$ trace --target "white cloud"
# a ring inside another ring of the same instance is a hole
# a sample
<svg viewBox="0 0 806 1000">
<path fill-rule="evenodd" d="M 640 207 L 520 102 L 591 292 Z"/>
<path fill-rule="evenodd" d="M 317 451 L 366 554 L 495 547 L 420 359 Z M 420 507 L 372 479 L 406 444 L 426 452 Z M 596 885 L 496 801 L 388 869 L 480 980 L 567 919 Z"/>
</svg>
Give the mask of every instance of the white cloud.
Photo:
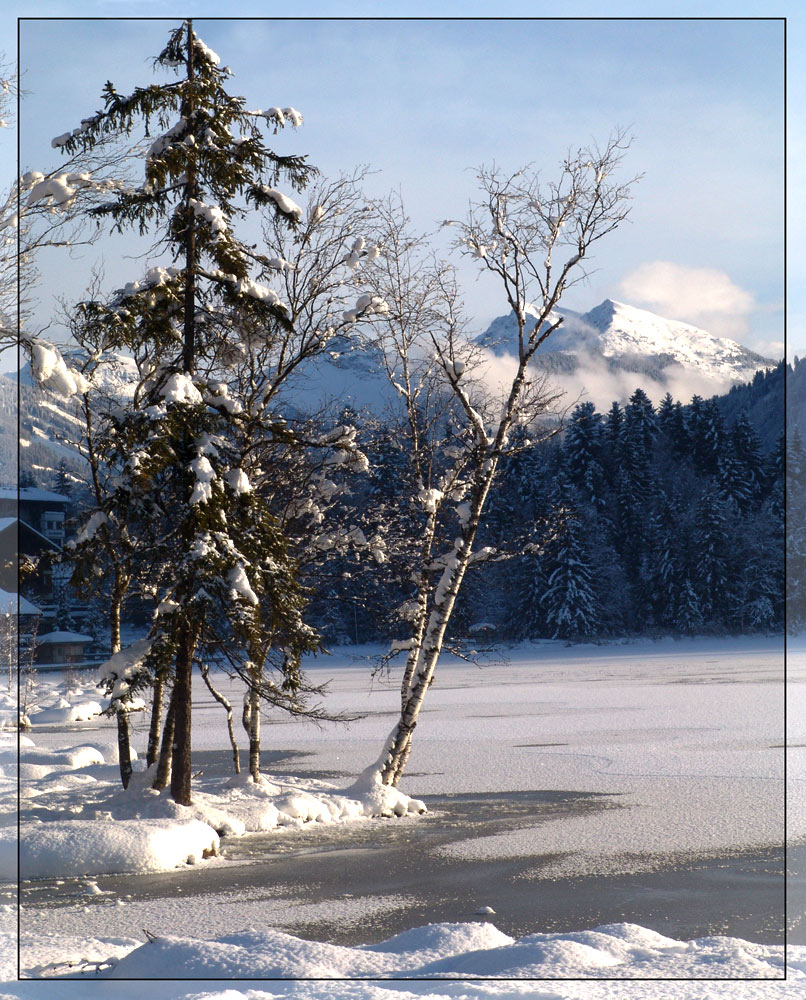
<svg viewBox="0 0 806 1000">
<path fill-rule="evenodd" d="M 725 272 L 717 269 L 690 267 L 666 261 L 653 261 L 641 265 L 623 278 L 620 283 L 620 290 L 627 302 L 643 305 L 665 317 L 689 323 L 702 328 L 715 335 L 741 341 L 749 331 L 749 318 L 755 307 L 754 296 L 734 283 Z"/>
<path fill-rule="evenodd" d="M 547 377 L 546 390 L 551 395 L 559 391 L 563 396 L 552 408 L 552 412 L 573 408 L 577 403 L 588 400 L 592 401 L 600 412 L 606 412 L 614 400 L 624 404 L 637 388 L 642 388 L 657 406 L 668 391 L 675 399 L 687 404 L 695 393 L 705 397 L 726 393 L 736 382 L 729 377 L 718 377 L 672 363 L 663 368 L 657 379 L 647 374 L 611 367 L 605 358 L 598 355 L 575 351 L 577 364 L 574 370 Z M 484 392 L 487 400 L 503 401 L 517 368 L 517 359 L 510 354 L 496 355 L 485 349 L 480 354 L 480 367 L 475 373 L 478 380 L 477 387 Z M 481 406 L 481 397 L 473 401 Z"/>
<path fill-rule="evenodd" d="M 783 359 L 785 347 L 784 341 L 775 339 L 769 340 L 757 339 L 753 341 L 751 346 L 753 350 L 765 357 L 773 359 Z"/>
<path fill-rule="evenodd" d="M 582 357 L 578 355 L 579 365 L 576 370 L 563 376 L 562 383 L 570 397 L 593 401 L 600 412 L 606 412 L 614 401 L 625 402 L 638 387 L 642 388 L 657 406 L 668 391 L 675 399 L 687 404 L 695 393 L 706 397 L 727 392 L 736 383 L 728 377 L 719 378 L 673 363 L 665 367 L 660 373 L 660 378 L 654 378 L 646 374 L 610 368 L 604 360 L 594 357 Z"/>
</svg>

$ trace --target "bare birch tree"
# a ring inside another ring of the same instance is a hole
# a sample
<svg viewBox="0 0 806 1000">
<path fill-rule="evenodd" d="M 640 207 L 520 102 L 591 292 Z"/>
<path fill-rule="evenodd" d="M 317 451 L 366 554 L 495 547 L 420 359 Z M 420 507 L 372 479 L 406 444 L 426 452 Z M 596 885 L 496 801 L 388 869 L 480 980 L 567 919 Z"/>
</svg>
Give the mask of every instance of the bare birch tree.
<svg viewBox="0 0 806 1000">
<path fill-rule="evenodd" d="M 398 226 L 398 248 L 382 257 L 391 265 L 374 273 L 387 301 L 395 304 L 389 317 L 381 317 L 379 330 L 394 387 L 403 400 L 412 439 L 416 494 L 424 519 L 416 587 L 407 636 L 395 645 L 408 653 L 401 689 L 401 713 L 377 763 L 382 783 L 396 786 L 403 773 L 426 692 L 432 683 L 465 574 L 472 565 L 495 554 L 475 544 L 502 458 L 515 448 L 512 438 L 516 426 L 531 427 L 558 397 L 529 363 L 539 348 L 562 323 L 555 311 L 566 289 L 586 276 L 585 261 L 593 244 L 617 228 L 627 215 L 631 187 L 613 177 L 630 142 L 619 132 L 602 147 L 587 148 L 565 158 L 558 181 L 545 183 L 528 168 L 507 177 L 496 168 L 480 170 L 481 201 L 471 205 L 467 220 L 458 224 L 457 250 L 497 277 L 517 322 L 517 352 L 506 380 L 494 392 L 485 391 L 477 350 L 463 334 L 455 286 L 447 267 L 432 267 L 427 282 L 416 259 L 411 258 L 412 242 Z M 445 421 L 442 454 L 448 461 L 436 462 L 432 444 L 427 448 L 421 431 L 434 419 Z M 437 526 L 441 516 L 454 528 L 452 542 L 438 550 Z"/>
</svg>

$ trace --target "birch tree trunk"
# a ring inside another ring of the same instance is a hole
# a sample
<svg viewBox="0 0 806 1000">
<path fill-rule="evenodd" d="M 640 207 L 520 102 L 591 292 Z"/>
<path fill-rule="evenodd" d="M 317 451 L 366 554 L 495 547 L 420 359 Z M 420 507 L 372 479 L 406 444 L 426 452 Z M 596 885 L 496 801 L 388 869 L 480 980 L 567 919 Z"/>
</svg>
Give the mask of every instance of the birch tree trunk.
<svg viewBox="0 0 806 1000">
<path fill-rule="evenodd" d="M 260 683 L 263 668 L 254 663 L 253 672 L 253 681 L 250 687 L 249 696 L 249 773 L 256 784 L 260 780 Z"/>
<path fill-rule="evenodd" d="M 164 685 L 164 678 L 160 675 L 155 678 L 153 689 L 152 705 L 146 761 L 147 768 L 151 767 L 157 760 L 159 748 L 161 728 Z"/>
<path fill-rule="evenodd" d="M 161 790 L 167 787 L 171 773 L 171 766 L 174 735 L 175 700 L 172 692 L 162 734 L 162 740 L 155 778 L 152 787 L 156 790 Z"/>
<path fill-rule="evenodd" d="M 586 275 L 582 263 L 593 243 L 616 228 L 628 215 L 629 185 L 609 180 L 630 144 L 623 132 L 617 130 L 603 147 L 594 145 L 564 158 L 558 182 L 548 184 L 527 167 L 507 177 L 496 168 L 479 168 L 482 201 L 472 203 L 465 223 L 455 223 L 461 232 L 453 246 L 499 279 L 517 324 L 517 367 L 510 381 L 506 381 L 498 400 L 485 390 L 484 362 L 462 336 L 455 279 L 443 266 L 424 279 L 425 261 L 414 256 L 379 275 L 379 282 L 394 286 L 386 299 L 400 303 L 399 314 L 388 317 L 384 347 L 391 384 L 405 399 L 412 452 L 411 465 L 420 486 L 419 501 L 437 512 L 448 503 L 438 529 L 442 538 L 451 538 L 454 514 L 461 523 L 460 533 L 440 563 L 424 556 L 417 585 L 420 610 L 430 609 L 424 630 L 419 617 L 412 624 L 401 694 L 401 717 L 386 743 L 380 762 L 381 781 L 396 786 L 406 765 L 423 700 L 433 678 L 465 573 L 485 553 L 472 551 L 501 457 L 510 450 L 509 435 L 516 423 L 530 429 L 552 403 L 552 394 L 529 364 L 540 346 L 563 321 L 553 314 L 566 288 Z M 419 403 L 425 382 L 416 384 L 409 379 L 411 360 L 417 356 L 430 356 L 441 379 L 441 394 L 453 399 L 467 450 L 450 475 L 439 478 L 440 465 L 433 455 L 449 452 L 436 424 L 428 422 Z M 386 243 L 405 255 L 417 242 L 408 237 L 403 209 L 390 208 L 386 213 Z M 423 431 L 432 436 L 430 448 L 419 449 Z M 430 574 L 442 565 L 444 571 L 434 588 Z M 461 503 L 465 487 L 469 487 L 469 503 Z M 473 406 L 476 399 L 487 420 Z M 496 429 L 488 438 L 487 424 Z"/>
<path fill-rule="evenodd" d="M 412 671 L 400 718 L 387 743 L 387 749 L 381 768 L 382 783 L 397 786 L 411 751 L 412 737 L 426 693 L 433 680 L 437 664 L 443 647 L 445 635 L 465 573 L 469 565 L 481 515 L 497 467 L 497 458 L 493 456 L 485 464 L 484 477 L 480 480 L 472 503 L 470 516 L 461 536 L 455 541 L 436 591 L 434 600 L 435 608 L 431 613 Z"/>
<path fill-rule="evenodd" d="M 224 707 L 227 715 L 227 724 L 229 737 L 233 754 L 234 773 L 240 774 L 240 756 L 238 746 L 235 737 L 233 723 L 233 713 L 232 706 L 228 699 L 221 694 L 212 684 L 209 673 L 209 665 L 206 664 L 201 667 L 202 676 L 208 689 L 218 703 Z"/>
</svg>

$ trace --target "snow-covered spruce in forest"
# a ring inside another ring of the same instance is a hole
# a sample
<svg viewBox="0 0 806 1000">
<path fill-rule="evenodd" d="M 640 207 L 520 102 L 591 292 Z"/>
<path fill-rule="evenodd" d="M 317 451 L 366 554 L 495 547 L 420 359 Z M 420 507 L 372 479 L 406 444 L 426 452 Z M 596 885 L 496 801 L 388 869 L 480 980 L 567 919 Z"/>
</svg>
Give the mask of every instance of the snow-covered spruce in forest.
<svg viewBox="0 0 806 1000">
<path fill-rule="evenodd" d="M 168 247 L 174 262 L 154 264 L 109 300 L 93 298 L 79 304 L 73 326 L 91 374 L 108 352 L 130 352 L 137 364 L 137 384 L 129 403 L 97 406 L 90 378 L 66 364 L 56 348 L 34 346 L 36 373 L 49 387 L 83 395 L 87 424 L 86 451 L 96 456 L 95 507 L 73 547 L 74 581 L 87 594 L 103 591 L 110 574 L 114 579 L 110 633 L 114 652 L 120 641 L 115 623 L 128 593 L 153 600 L 155 615 L 147 649 L 121 674 L 110 678 L 110 695 L 121 726 L 122 776 L 125 785 L 131 768 L 125 764 L 126 714 L 145 688 L 153 689 L 148 765 L 155 765 L 154 786 L 169 786 L 176 802 L 190 803 L 191 671 L 213 657 L 223 658 L 246 684 L 250 723 L 250 772 L 259 778 L 259 700 L 300 713 L 326 714 L 305 700 L 311 693 L 298 665 L 301 653 L 319 648 L 319 637 L 302 617 L 305 604 L 297 579 L 298 553 L 290 514 L 277 503 L 279 469 L 294 450 L 317 455 L 306 471 L 308 484 L 295 499 L 308 550 L 319 551 L 317 522 L 342 473 L 367 467 L 351 427 L 342 424 L 329 433 L 294 428 L 276 412 L 280 387 L 346 327 L 385 306 L 376 296 L 365 302 L 350 277 L 361 251 L 353 229 L 358 213 L 355 177 L 320 187 L 307 214 L 275 185 L 283 178 L 302 189 L 316 173 L 302 156 L 277 156 L 264 144 L 260 123 L 274 130 L 303 120 L 295 109 L 246 111 L 243 99 L 225 91 L 228 72 L 187 21 L 174 31 L 156 63 L 177 71 L 178 80 L 120 95 L 109 82 L 104 89 L 105 108 L 55 144 L 66 152 L 91 151 L 118 137 L 130 137 L 138 122 L 165 129 L 146 151 L 142 185 L 116 190 L 113 200 L 89 208 L 91 217 L 154 234 L 156 246 Z M 267 254 L 238 241 L 233 228 L 250 204 L 272 218 L 266 224 Z M 333 531 L 329 546 L 350 544 L 349 532 Z M 163 721 L 163 693 L 171 690 Z"/>
</svg>

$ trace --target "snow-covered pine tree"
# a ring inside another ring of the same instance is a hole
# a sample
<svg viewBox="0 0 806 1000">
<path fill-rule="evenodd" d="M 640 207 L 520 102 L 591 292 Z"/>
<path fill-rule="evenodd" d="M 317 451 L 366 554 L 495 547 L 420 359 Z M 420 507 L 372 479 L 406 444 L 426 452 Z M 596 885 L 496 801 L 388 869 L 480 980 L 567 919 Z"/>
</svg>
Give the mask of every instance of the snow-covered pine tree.
<svg viewBox="0 0 806 1000">
<path fill-rule="evenodd" d="M 659 430 L 668 436 L 671 430 L 672 422 L 674 418 L 675 406 L 674 400 L 668 390 L 659 404 L 657 412 L 657 421 Z"/>
<path fill-rule="evenodd" d="M 593 402 L 585 402 L 577 406 L 572 413 L 564 438 L 562 451 L 564 467 L 569 478 L 584 499 L 600 509 L 604 503 L 605 477 L 601 462 L 603 442 L 602 416 L 596 412 Z"/>
<path fill-rule="evenodd" d="M 603 453 L 605 470 L 608 482 L 612 485 L 616 482 L 621 461 L 622 447 L 622 431 L 624 416 L 622 408 L 617 401 L 613 401 L 604 421 L 604 446 Z"/>
<path fill-rule="evenodd" d="M 73 482 L 67 470 L 67 464 L 63 459 L 58 466 L 54 480 L 54 488 L 55 492 L 64 496 L 72 501 Z"/>
<path fill-rule="evenodd" d="M 563 525 L 556 540 L 548 548 L 543 563 L 547 586 L 540 599 L 546 621 L 552 638 L 577 639 L 597 634 L 600 624 L 599 606 L 593 585 L 593 574 L 584 543 L 584 528 L 576 506 L 578 499 L 573 488 L 561 485 L 558 493 L 562 496 Z"/>
<path fill-rule="evenodd" d="M 729 439 L 730 451 L 744 471 L 744 476 L 752 498 L 757 499 L 764 489 L 766 484 L 765 465 L 759 436 L 749 420 L 746 413 L 740 413 L 736 419 L 730 432 Z"/>
<path fill-rule="evenodd" d="M 786 462 L 786 607 L 787 628 L 792 634 L 802 630 L 806 624 L 806 453 L 796 426 L 787 443 Z"/>
<path fill-rule="evenodd" d="M 98 220 L 108 219 L 121 232 L 129 228 L 152 234 L 160 259 L 141 280 L 126 285 L 111 303 L 87 302 L 84 309 L 104 328 L 104 348 L 133 352 L 142 372 L 132 407 L 113 419 L 104 455 L 118 477 L 99 514 L 119 518 L 150 561 L 159 607 L 145 666 L 158 677 L 171 676 L 173 684 L 163 740 L 163 764 L 170 758 L 171 792 L 177 803 L 191 802 L 191 675 L 198 648 L 213 629 L 226 629 L 246 661 L 263 664 L 267 647 L 282 650 L 283 683 L 294 693 L 301 653 L 318 645 L 317 636 L 301 621 L 302 600 L 288 546 L 269 507 L 253 489 L 242 466 L 241 406 L 220 378 L 219 355 L 228 318 L 236 314 L 243 326 L 286 329 L 293 326 L 287 305 L 265 281 L 277 270 L 233 234 L 233 221 L 245 214 L 249 203 L 275 212 L 290 228 L 299 225 L 303 210 L 276 185 L 283 179 L 300 188 L 314 173 L 303 157 L 277 155 L 265 145 L 261 124 L 271 129 L 300 124 L 301 116 L 292 108 L 251 111 L 224 87 L 229 74 L 187 21 L 173 31 L 155 66 L 176 71 L 175 81 L 138 88 L 125 97 L 107 82 L 103 109 L 54 143 L 65 150 L 89 149 L 112 136 L 130 136 L 141 122 L 148 132 L 160 131 L 145 155 L 143 184 L 123 189 L 90 212 Z"/>
<path fill-rule="evenodd" d="M 729 503 L 722 499 L 710 483 L 704 489 L 697 506 L 695 528 L 693 537 L 694 547 L 694 568 L 692 581 L 696 588 L 700 609 L 704 619 L 722 625 L 729 586 L 729 575 L 727 569 L 729 541 Z"/>
<path fill-rule="evenodd" d="M 724 449 L 725 433 L 723 421 L 715 399 L 704 400 L 696 394 L 692 399 L 687 411 L 686 420 L 686 429 L 695 468 L 701 474 L 712 475 L 717 472 L 719 458 Z"/>
<path fill-rule="evenodd" d="M 622 456 L 623 464 L 633 482 L 637 485 L 638 479 L 646 477 L 652 455 L 654 443 L 658 434 L 657 418 L 652 403 L 644 391 L 638 387 L 633 393 L 624 409 L 624 420 L 622 430 Z"/>
<path fill-rule="evenodd" d="M 703 617 L 698 596 L 689 578 L 685 576 L 680 592 L 674 624 L 683 634 L 692 635 L 701 630 L 703 623 Z"/>
</svg>

